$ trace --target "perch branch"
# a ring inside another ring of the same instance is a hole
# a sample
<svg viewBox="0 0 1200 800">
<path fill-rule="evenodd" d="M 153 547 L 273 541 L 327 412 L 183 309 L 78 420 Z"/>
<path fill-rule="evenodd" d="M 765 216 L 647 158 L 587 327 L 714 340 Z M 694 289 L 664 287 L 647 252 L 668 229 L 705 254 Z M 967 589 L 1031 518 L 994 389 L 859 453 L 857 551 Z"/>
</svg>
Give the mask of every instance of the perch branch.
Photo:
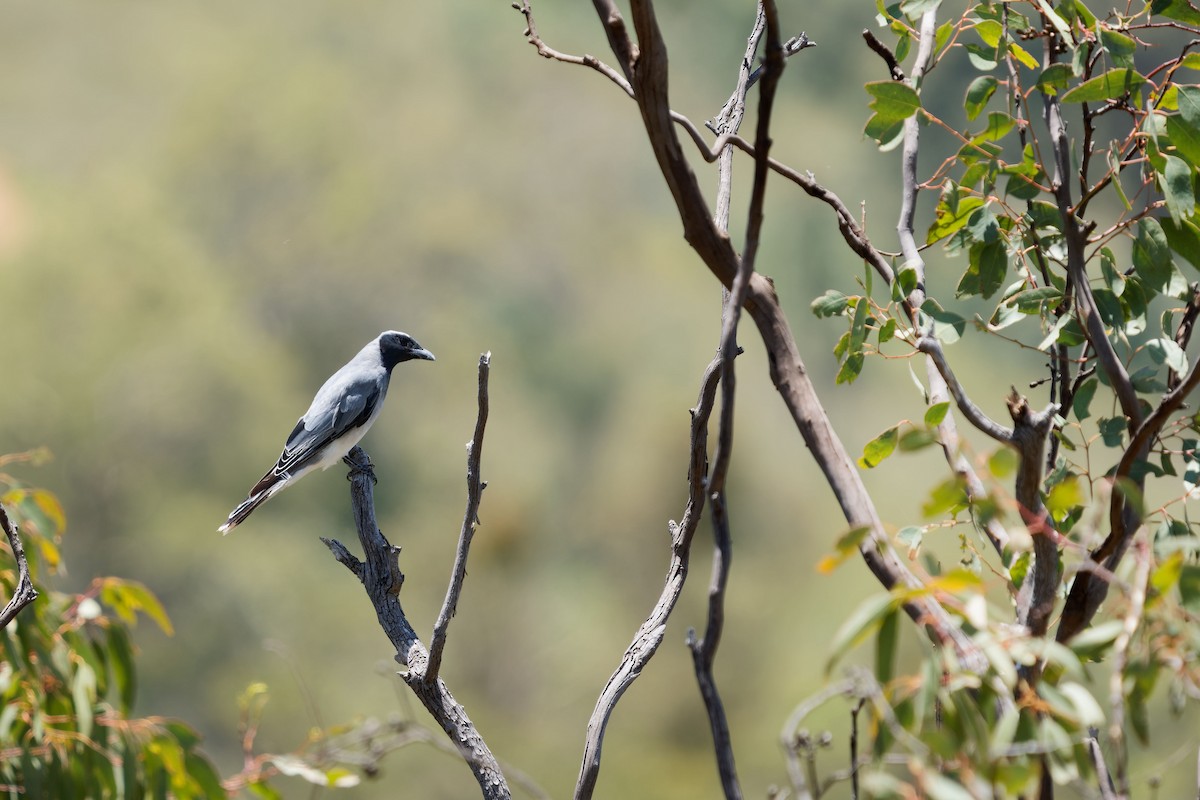
<svg viewBox="0 0 1200 800">
<path fill-rule="evenodd" d="M 16 523 L 12 523 L 5 509 L 0 505 L 0 522 L 13 553 L 18 573 L 18 577 L 12 597 L 0 613 L 0 630 L 7 626 L 21 610 L 36 600 L 39 595 L 32 582 L 29 567 Z"/>
<path fill-rule="evenodd" d="M 439 673 L 449 625 L 456 612 L 458 602 L 466 575 L 466 564 L 472 539 L 479 521 L 478 514 L 482 493 L 487 484 L 480 477 L 483 438 L 489 410 L 488 387 L 491 353 L 480 355 L 478 367 L 478 413 L 472 441 L 467 444 L 467 503 L 459 538 L 451 577 L 446 596 L 433 629 L 430 643 L 428 664 L 425 674 L 425 681 L 434 681 Z"/>
<path fill-rule="evenodd" d="M 398 597 L 403 578 L 398 565 L 399 549 L 389 543 L 377 526 L 373 500 L 374 477 L 371 462 L 362 448 L 355 446 L 345 460 L 350 464 L 351 499 L 356 528 L 364 556 L 361 562 L 336 540 L 322 539 L 338 561 L 346 565 L 360 580 L 376 612 L 378 621 L 395 648 L 397 662 L 409 668 L 401 677 L 449 737 L 472 771 L 486 800 L 509 800 L 511 793 L 501 768 L 477 729 L 440 678 L 425 679 L 429 655 L 406 616 Z"/>
</svg>

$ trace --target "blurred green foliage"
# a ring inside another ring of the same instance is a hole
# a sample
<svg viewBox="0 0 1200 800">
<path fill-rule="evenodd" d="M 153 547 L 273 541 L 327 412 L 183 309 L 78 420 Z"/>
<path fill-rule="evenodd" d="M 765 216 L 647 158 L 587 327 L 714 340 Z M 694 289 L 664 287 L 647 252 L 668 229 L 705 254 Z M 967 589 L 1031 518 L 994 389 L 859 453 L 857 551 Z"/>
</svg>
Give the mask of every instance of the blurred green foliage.
<svg viewBox="0 0 1200 800">
<path fill-rule="evenodd" d="M 76 594 L 45 590 L 44 577 L 63 567 L 59 548 L 67 519 L 55 495 L 4 473 L 0 475 L 0 503 L 10 510 L 9 521 L 26 541 L 29 576 L 39 596 L 0 632 L 3 656 L 0 666 L 0 698 L 5 706 L 0 716 L 0 789 L 5 797 L 110 798 L 175 797 L 181 800 L 226 797 L 218 775 L 210 760 L 198 750 L 199 736 L 186 724 L 171 719 L 130 717 L 138 679 L 131 633 L 139 611 L 150 617 L 170 636 L 172 625 L 157 598 L 143 584 L 109 577 L 94 580 L 86 592 Z M 7 597 L 13 597 L 19 573 L 12 549 L 6 547 L 0 566 L 0 582 Z M 44 459 L 44 450 L 0 457 L 0 466 Z"/>
</svg>

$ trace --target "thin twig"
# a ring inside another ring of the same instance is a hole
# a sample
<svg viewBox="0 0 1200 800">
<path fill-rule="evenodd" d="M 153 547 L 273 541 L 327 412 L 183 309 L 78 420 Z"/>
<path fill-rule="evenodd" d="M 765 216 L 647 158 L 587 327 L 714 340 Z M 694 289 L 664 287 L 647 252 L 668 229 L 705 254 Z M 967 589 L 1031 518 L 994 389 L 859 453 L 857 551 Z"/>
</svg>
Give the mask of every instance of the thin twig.
<svg viewBox="0 0 1200 800">
<path fill-rule="evenodd" d="M 480 477 L 483 440 L 489 410 L 488 391 L 488 380 L 490 372 L 490 352 L 480 355 L 478 369 L 478 413 L 472 441 L 467 444 L 467 503 L 461 528 L 451 578 L 445 599 L 433 629 L 431 638 L 429 662 L 425 674 L 425 681 L 433 681 L 438 677 L 449 624 L 456 612 L 458 602 L 466 575 L 466 566 L 470 545 L 479 521 L 478 514 L 482 493 L 487 484 Z"/>
<path fill-rule="evenodd" d="M 18 578 L 13 595 L 0 614 L 0 630 L 7 626 L 21 610 L 36 600 L 39 595 L 31 580 L 29 567 L 16 524 L 11 522 L 6 510 L 0 505 L 0 522 L 12 550 L 18 571 Z"/>
</svg>

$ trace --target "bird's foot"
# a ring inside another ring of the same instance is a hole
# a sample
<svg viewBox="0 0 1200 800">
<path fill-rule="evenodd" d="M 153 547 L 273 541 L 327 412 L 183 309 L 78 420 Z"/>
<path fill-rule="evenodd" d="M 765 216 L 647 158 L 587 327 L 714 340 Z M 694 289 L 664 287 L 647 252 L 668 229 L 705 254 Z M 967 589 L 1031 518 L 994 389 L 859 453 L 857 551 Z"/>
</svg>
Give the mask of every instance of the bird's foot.
<svg viewBox="0 0 1200 800">
<path fill-rule="evenodd" d="M 342 458 L 343 462 L 351 469 L 347 475 L 347 480 L 353 480 L 356 475 L 362 474 L 367 476 L 372 480 L 372 485 L 378 485 L 378 480 L 374 472 L 374 464 L 364 452 L 365 459 L 365 463 L 361 463 L 348 454 Z"/>
</svg>

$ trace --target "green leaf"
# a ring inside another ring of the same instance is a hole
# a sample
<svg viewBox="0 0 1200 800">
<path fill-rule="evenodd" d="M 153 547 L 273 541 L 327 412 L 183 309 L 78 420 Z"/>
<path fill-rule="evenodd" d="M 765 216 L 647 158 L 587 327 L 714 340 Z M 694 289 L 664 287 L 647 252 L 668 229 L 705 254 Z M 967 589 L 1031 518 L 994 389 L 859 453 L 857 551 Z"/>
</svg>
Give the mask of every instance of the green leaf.
<svg viewBox="0 0 1200 800">
<path fill-rule="evenodd" d="M 818 317 L 831 317 L 841 315 L 847 310 L 851 298 L 841 292 L 832 289 L 826 291 L 823 295 L 813 300 L 810 307 L 814 315 Z"/>
<path fill-rule="evenodd" d="M 1082 421 L 1088 418 L 1090 414 L 1089 408 L 1098 387 L 1098 378 L 1092 377 L 1087 379 L 1084 383 L 1080 385 L 1072 399 L 1072 409 L 1077 419 Z"/>
<path fill-rule="evenodd" d="M 925 424 L 931 426 L 937 426 L 941 424 L 947 415 L 951 404 L 948 400 L 930 406 L 926 411 L 924 418 Z"/>
<path fill-rule="evenodd" d="M 1126 278 L 1116 266 L 1115 256 L 1109 248 L 1101 248 L 1100 257 L 1101 273 L 1106 286 L 1116 297 L 1120 297 L 1124 292 L 1126 285 Z"/>
<path fill-rule="evenodd" d="M 906 545 L 908 549 L 907 553 L 909 560 L 917 558 L 923 537 L 924 529 L 918 526 L 906 526 L 896 533 L 897 540 Z"/>
<path fill-rule="evenodd" d="M 81 736 L 90 737 L 92 732 L 94 713 L 94 704 L 96 700 L 96 675 L 91 666 L 85 661 L 80 660 L 76 665 L 76 669 L 72 684 L 72 701 L 74 706 L 77 729 Z"/>
<path fill-rule="evenodd" d="M 1200 613 L 1200 565 L 1185 564 L 1180 577 L 1179 586 L 1182 604 L 1192 614 Z"/>
<path fill-rule="evenodd" d="M 1062 102 L 1094 102 L 1120 98 L 1137 90 L 1146 80 L 1144 76 L 1132 69 L 1126 68 L 1115 68 L 1075 87 L 1063 94 Z"/>
<path fill-rule="evenodd" d="M 879 329 L 878 334 L 878 344 L 882 345 L 894 338 L 897 328 L 897 324 L 895 318 L 888 318 Z"/>
<path fill-rule="evenodd" d="M 1168 217 L 1159 220 L 1161 227 L 1172 250 L 1185 258 L 1191 266 L 1200 270 L 1200 229 L 1193 220 L 1185 219 L 1178 223 Z"/>
<path fill-rule="evenodd" d="M 966 111 L 968 120 L 973 120 L 980 114 L 995 91 L 998 85 L 997 79 L 989 74 L 975 78 L 968 87 L 963 107 Z"/>
<path fill-rule="evenodd" d="M 1003 241 L 997 240 L 989 242 L 973 244 L 969 252 L 969 269 L 960 282 L 958 289 L 959 294 L 979 294 L 985 299 L 990 299 L 1002 285 L 1007 275 L 1008 265 L 1008 255 Z M 965 283 L 969 289 L 974 282 L 976 291 L 972 292 L 962 292 Z M 975 276 L 975 281 L 968 281 L 968 276 Z"/>
<path fill-rule="evenodd" d="M 817 570 L 822 574 L 828 574 L 832 572 L 849 558 L 857 552 L 860 545 L 868 536 L 871 530 L 870 526 L 858 526 L 842 534 L 835 544 L 835 552 L 822 558 L 817 565 Z"/>
<path fill-rule="evenodd" d="M 885 117 L 879 114 L 873 114 L 868 120 L 864 128 L 864 135 L 876 141 L 881 151 L 889 151 L 899 144 L 903 131 L 903 120 L 897 120 Z"/>
<path fill-rule="evenodd" d="M 1046 498 L 1045 503 L 1046 509 L 1056 521 L 1060 520 L 1076 507 L 1081 505 L 1086 501 L 1078 478 L 1073 477 L 1059 483 L 1052 488 Z"/>
<path fill-rule="evenodd" d="M 901 12 L 910 20 L 915 21 L 928 11 L 934 11 L 941 5 L 941 0 L 905 0 L 900 4 Z"/>
<path fill-rule="evenodd" d="M 1016 453 L 1008 447 L 999 447 L 988 459 L 988 469 L 995 478 L 1000 479 L 1007 478 L 1015 472 L 1019 461 Z"/>
<path fill-rule="evenodd" d="M 1165 167 L 1159 175 L 1161 188 L 1169 212 L 1173 221 L 1178 224 L 1182 221 L 1192 216 L 1195 210 L 1195 198 L 1192 178 L 1193 170 L 1192 166 L 1180 158 L 1169 154 L 1164 156 Z"/>
<path fill-rule="evenodd" d="M 1097 423 L 1103 443 L 1109 447 L 1120 447 L 1122 444 L 1122 436 L 1126 428 L 1126 420 L 1122 417 L 1116 417 L 1114 418 L 1100 418 Z"/>
<path fill-rule="evenodd" d="M 1016 123 L 1014 118 L 1004 112 L 994 111 L 988 114 L 987 126 L 978 134 L 971 138 L 971 144 L 980 145 L 986 142 L 998 142 L 1014 128 Z M 999 155 L 998 151 L 995 155 Z"/>
<path fill-rule="evenodd" d="M 173 626 L 162 604 L 149 588 L 139 582 L 127 580 L 123 582 L 125 595 L 131 606 L 147 615 L 156 622 L 162 631 L 169 636 L 173 635 Z"/>
<path fill-rule="evenodd" d="M 886 686 L 895 675 L 896 659 L 898 649 L 899 629 L 899 611 L 893 609 L 881 619 L 876 641 L 876 664 L 875 677 L 882 684 Z"/>
<path fill-rule="evenodd" d="M 1188 0 L 1153 0 L 1151 7 L 1153 12 L 1192 25 L 1200 25 L 1200 11 Z"/>
<path fill-rule="evenodd" d="M 1161 224 L 1154 218 L 1145 217 L 1139 220 L 1132 250 L 1132 258 L 1135 271 L 1145 282 L 1146 286 L 1171 297 L 1180 297 L 1187 289 L 1186 281 L 1175 266 L 1171 257 L 1169 245 Z"/>
<path fill-rule="evenodd" d="M 1114 66 L 1132 69 L 1135 65 L 1133 60 L 1137 45 L 1133 39 L 1110 28 L 1105 25 L 1100 25 L 1100 39 L 1103 47 L 1110 57 Z"/>
<path fill-rule="evenodd" d="M 933 320 L 933 331 L 936 338 L 943 343 L 948 345 L 958 341 L 965 330 L 966 321 L 962 316 L 943 310 L 934 300 L 927 300 L 920 310 Z"/>
<path fill-rule="evenodd" d="M 1149 581 L 1151 587 L 1160 595 L 1168 592 L 1178 584 L 1182 574 L 1183 562 L 1183 552 L 1177 551 L 1161 562 L 1151 573 Z"/>
<path fill-rule="evenodd" d="M 894 452 L 898 437 L 898 426 L 893 426 L 870 441 L 864 446 L 863 455 L 858 461 L 859 466 L 865 469 L 874 468 Z"/>
<path fill-rule="evenodd" d="M 1051 6 L 1048 0 L 1034 0 L 1035 4 L 1044 16 L 1051 22 L 1060 38 L 1065 45 L 1072 50 L 1076 49 L 1076 44 L 1069 25 Z"/>
<path fill-rule="evenodd" d="M 868 306 L 867 298 L 859 297 L 855 306 L 855 313 L 850 330 L 846 357 L 835 379 L 836 384 L 852 383 L 861 372 L 864 361 L 863 345 L 865 341 Z"/>
<path fill-rule="evenodd" d="M 971 217 L 972 213 L 984 205 L 984 199 L 973 196 L 962 197 L 951 207 L 950 198 L 944 196 L 937 206 L 935 219 L 927 234 L 926 244 L 932 244 L 952 234 L 965 226 Z"/>
<path fill-rule="evenodd" d="M 1062 291 L 1055 287 L 1040 287 L 1020 292 L 1011 298 L 1009 302 L 1014 302 L 1018 309 L 1024 313 L 1031 314 L 1039 312 L 1046 302 L 1052 307 L 1058 305 L 1062 298 Z"/>
<path fill-rule="evenodd" d="M 1181 346 L 1171 339 L 1163 338 L 1148 341 L 1145 346 L 1148 353 L 1156 364 L 1163 365 L 1176 372 L 1182 377 L 1188 372 L 1188 361 L 1187 356 Z"/>
<path fill-rule="evenodd" d="M 899 449 L 903 452 L 910 452 L 922 449 L 938 442 L 935 431 L 925 428 L 915 428 L 904 431 L 901 435 L 898 444 Z"/>
<path fill-rule="evenodd" d="M 1039 74 L 1035 82 L 1037 89 L 1046 95 L 1054 95 L 1068 87 L 1074 75 L 1070 64 L 1057 63 L 1049 66 Z"/>
<path fill-rule="evenodd" d="M 868 105 L 881 118 L 891 121 L 902 121 L 913 115 L 921 108 L 919 95 L 913 88 L 905 83 L 890 80 L 867 83 L 864 88 L 874 98 Z"/>
<path fill-rule="evenodd" d="M 840 659 L 851 649 L 857 646 L 874 632 L 888 613 L 894 611 L 898 604 L 895 598 L 888 594 L 878 594 L 867 597 L 845 621 L 834 636 L 831 646 L 831 654 L 826 664 L 825 670 L 827 675 Z"/>
<path fill-rule="evenodd" d="M 118 694 L 119 709 L 126 715 L 132 711 L 137 689 L 135 663 L 131 642 L 125 629 L 119 625 L 109 625 L 107 632 L 107 638 L 111 669 Z"/>
<path fill-rule="evenodd" d="M 1070 640 L 1069 645 L 1081 660 L 1094 661 L 1100 661 L 1104 659 L 1107 653 L 1123 629 L 1124 624 L 1122 620 L 1110 620 L 1086 628 Z"/>
<path fill-rule="evenodd" d="M 922 506 L 922 512 L 925 517 L 929 518 L 937 516 L 966 507 L 969 503 L 963 478 L 956 476 L 952 476 L 935 486 Z"/>
</svg>

